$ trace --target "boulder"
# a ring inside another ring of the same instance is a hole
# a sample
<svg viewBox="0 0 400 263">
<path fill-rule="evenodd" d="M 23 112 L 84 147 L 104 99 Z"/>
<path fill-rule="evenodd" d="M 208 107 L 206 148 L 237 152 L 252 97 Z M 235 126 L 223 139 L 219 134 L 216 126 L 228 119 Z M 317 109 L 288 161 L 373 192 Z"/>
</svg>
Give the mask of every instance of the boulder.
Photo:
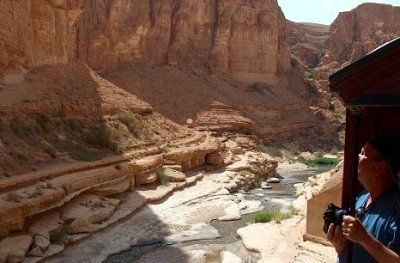
<svg viewBox="0 0 400 263">
<path fill-rule="evenodd" d="M 272 187 L 269 183 L 265 182 L 262 182 L 261 185 L 261 189 L 271 189 Z"/>
<path fill-rule="evenodd" d="M 40 217 L 30 226 L 28 231 L 33 235 L 40 235 L 48 239 L 50 239 L 50 234 L 51 232 L 60 230 L 62 227 L 62 221 L 60 217 L 59 213 L 53 212 L 52 213 L 45 215 L 44 215 Z"/>
<path fill-rule="evenodd" d="M 236 255 L 228 251 L 223 251 L 221 256 L 222 260 L 222 263 L 243 263 L 242 259 Z"/>
<path fill-rule="evenodd" d="M 271 177 L 273 178 L 268 179 L 267 183 L 280 183 L 280 179 L 276 177 Z"/>
<path fill-rule="evenodd" d="M 219 165 L 223 163 L 224 161 L 224 159 L 221 153 L 219 152 L 213 152 L 215 153 L 210 153 L 206 155 L 206 161 L 208 164 L 215 165 Z"/>
<path fill-rule="evenodd" d="M 218 220 L 225 221 L 239 220 L 241 219 L 241 215 L 239 206 L 235 203 L 232 203 L 232 204 L 224 209 L 224 213 L 225 215 L 219 218 L 218 219 Z"/>
<path fill-rule="evenodd" d="M 73 234 L 82 233 L 86 233 L 93 232 L 94 230 L 94 228 L 92 224 L 85 218 L 76 218 L 71 224 L 68 230 L 69 233 Z"/>
<path fill-rule="evenodd" d="M 34 257 L 41 257 L 43 256 L 43 252 L 42 252 L 41 248 L 37 247 L 39 246 L 35 246 L 29 251 L 28 255 Z"/>
<path fill-rule="evenodd" d="M 225 182 L 224 187 L 229 193 L 232 193 L 237 192 L 238 188 L 238 185 L 234 182 L 228 182 L 230 183 L 226 183 Z"/>
<path fill-rule="evenodd" d="M 149 184 L 153 183 L 157 181 L 158 177 L 156 172 L 150 172 L 152 173 L 140 174 L 136 176 L 135 177 L 135 181 L 137 185 L 140 185 Z"/>
<path fill-rule="evenodd" d="M 181 182 L 185 181 L 186 177 L 186 175 L 182 172 L 168 168 L 167 167 L 164 171 L 165 176 L 171 181 L 174 182 Z"/>
<path fill-rule="evenodd" d="M 41 235 L 35 235 L 34 238 L 34 244 L 42 250 L 44 250 L 50 245 L 50 241 L 49 238 L 45 237 Z"/>
<path fill-rule="evenodd" d="M 73 221 L 79 218 L 87 220 L 91 224 L 100 222 L 106 220 L 114 213 L 116 206 L 121 202 L 117 199 L 105 198 L 101 198 L 97 196 L 88 194 L 79 197 L 75 199 L 66 205 L 63 209 L 62 214 L 62 218 L 67 221 Z M 77 226 L 84 224 L 79 221 L 75 223 Z"/>
<path fill-rule="evenodd" d="M 22 262 L 28 252 L 31 245 L 33 241 L 32 237 L 28 235 L 23 235 L 19 236 L 11 237 L 3 239 L 0 243 L 0 259 L 7 262 Z"/>
<path fill-rule="evenodd" d="M 169 168 L 177 171 L 182 171 L 182 166 L 180 165 L 163 165 L 164 170 L 165 169 Z"/>
</svg>

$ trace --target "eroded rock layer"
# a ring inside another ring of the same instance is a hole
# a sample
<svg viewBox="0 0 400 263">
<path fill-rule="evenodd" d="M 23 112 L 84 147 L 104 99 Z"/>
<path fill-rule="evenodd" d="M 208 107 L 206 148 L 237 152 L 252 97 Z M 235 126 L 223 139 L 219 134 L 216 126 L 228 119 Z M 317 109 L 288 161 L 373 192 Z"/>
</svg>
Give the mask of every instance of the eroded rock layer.
<svg viewBox="0 0 400 263">
<path fill-rule="evenodd" d="M 139 1 L 125 0 L 114 1 L 96 0 L 85 1 L 73 0 L 30 0 L 26 1 L 0 1 L 0 20 L 3 25 L 0 36 L 0 70 L 9 69 L 11 75 L 13 70 L 47 64 L 65 63 L 74 58 L 79 58 L 95 70 L 107 70 L 124 62 L 144 62 L 151 65 L 194 65 L 209 69 L 212 72 L 227 73 L 244 80 L 276 82 L 276 74 L 290 68 L 288 46 L 285 41 L 285 21 L 282 13 L 275 0 L 252 1 L 210 0 L 143 0 Z"/>
<path fill-rule="evenodd" d="M 386 42 L 394 39 L 400 35 L 400 7 L 380 4 L 367 3 L 359 6 L 351 11 L 340 13 L 330 28 L 330 34 L 326 41 L 326 53 L 323 59 L 322 63 L 326 65 L 330 62 L 338 62 L 341 66 L 346 63 L 350 63 L 359 59 Z"/>
</svg>

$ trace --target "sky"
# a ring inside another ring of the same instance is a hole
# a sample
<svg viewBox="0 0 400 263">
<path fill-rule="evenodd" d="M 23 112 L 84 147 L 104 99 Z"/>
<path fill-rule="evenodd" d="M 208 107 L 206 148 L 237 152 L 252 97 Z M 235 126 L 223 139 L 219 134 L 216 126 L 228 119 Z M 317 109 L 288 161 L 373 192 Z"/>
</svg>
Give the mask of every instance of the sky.
<svg viewBox="0 0 400 263">
<path fill-rule="evenodd" d="M 296 22 L 310 22 L 323 24 L 328 25 L 332 23 L 337 16 L 341 11 L 348 11 L 354 8 L 360 4 L 367 2 L 382 3 L 390 4 L 394 6 L 400 6 L 400 0 L 369 0 L 371 1 L 363 0 L 278 0 L 279 5 L 282 9 L 285 15 L 286 19 Z"/>
</svg>

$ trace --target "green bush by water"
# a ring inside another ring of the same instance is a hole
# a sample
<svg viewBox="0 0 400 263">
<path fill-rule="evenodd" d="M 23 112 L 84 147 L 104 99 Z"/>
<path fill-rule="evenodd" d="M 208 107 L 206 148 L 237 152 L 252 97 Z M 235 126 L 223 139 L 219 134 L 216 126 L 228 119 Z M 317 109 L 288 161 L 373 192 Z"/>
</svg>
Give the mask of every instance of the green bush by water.
<svg viewBox="0 0 400 263">
<path fill-rule="evenodd" d="M 254 219 L 254 222 L 257 223 L 266 223 L 274 220 L 275 221 L 278 223 L 281 223 L 284 219 L 288 219 L 292 217 L 293 215 L 291 211 L 289 212 L 282 212 L 278 210 L 267 210 L 269 211 L 265 211 L 257 213 Z"/>
<path fill-rule="evenodd" d="M 341 161 L 339 160 L 341 159 L 337 158 L 318 157 L 312 159 L 304 158 L 299 158 L 298 161 L 310 167 L 313 167 L 317 165 L 336 165 Z"/>
</svg>

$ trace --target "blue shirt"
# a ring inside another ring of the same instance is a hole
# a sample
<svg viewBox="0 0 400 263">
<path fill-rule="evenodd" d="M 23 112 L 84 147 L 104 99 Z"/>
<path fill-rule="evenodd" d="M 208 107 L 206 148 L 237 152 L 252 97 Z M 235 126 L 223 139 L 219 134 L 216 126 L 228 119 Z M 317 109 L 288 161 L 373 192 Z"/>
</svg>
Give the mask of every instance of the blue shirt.
<svg viewBox="0 0 400 263">
<path fill-rule="evenodd" d="M 366 208 L 366 203 L 370 196 L 368 192 L 363 192 L 356 198 L 356 211 L 364 210 L 364 213 L 359 216 L 358 217 L 367 231 L 387 247 L 398 254 L 400 254 L 400 195 L 397 186 L 387 190 L 367 207 Z M 358 244 L 354 243 L 353 248 L 353 263 L 362 263 L 377 262 L 363 247 Z M 345 252 L 337 258 L 339 263 L 345 262 Z"/>
</svg>

